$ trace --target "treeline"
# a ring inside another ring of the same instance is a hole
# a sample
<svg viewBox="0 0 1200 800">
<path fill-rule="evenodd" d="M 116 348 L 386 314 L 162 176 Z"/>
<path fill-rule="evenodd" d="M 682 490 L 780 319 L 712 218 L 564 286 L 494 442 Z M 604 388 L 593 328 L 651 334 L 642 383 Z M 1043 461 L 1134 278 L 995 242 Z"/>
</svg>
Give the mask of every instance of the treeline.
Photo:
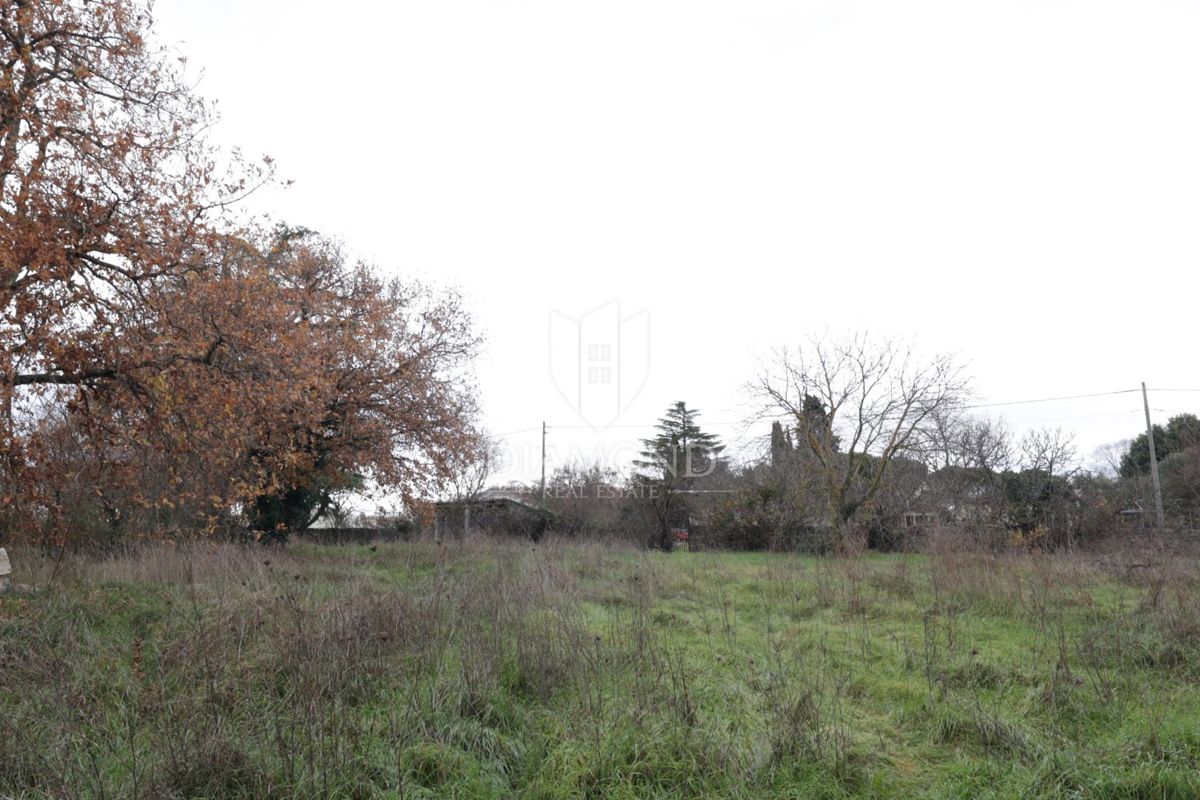
<svg viewBox="0 0 1200 800">
<path fill-rule="evenodd" d="M 1046 549 L 1079 546 L 1155 524 L 1148 441 L 1144 433 L 1125 444 L 1107 449 L 1108 463 L 1084 469 L 1071 436 L 1058 428 L 1037 429 L 1015 438 L 1002 421 L 972 414 L 962 371 L 948 355 L 922 359 L 912 348 L 861 334 L 842 339 L 814 338 L 795 351 L 781 352 L 750 387 L 762 402 L 763 448 L 761 457 L 731 466 L 717 437 L 703 430 L 696 411 L 679 402 L 670 408 L 629 473 L 586 463 L 561 467 L 551 475 L 544 503 L 557 514 L 557 528 L 568 536 L 628 536 L 666 549 L 685 536 L 692 546 L 826 551 L 891 550 L 924 546 L 936 535 L 985 546 L 1017 546 Z M 1193 529 L 1200 506 L 1200 418 L 1185 413 L 1154 429 L 1168 526 Z"/>
<path fill-rule="evenodd" d="M 408 498 L 431 494 L 476 446 L 474 401 L 466 372 L 477 345 L 471 322 L 455 295 L 397 279 L 347 257 L 337 243 L 302 228 L 260 224 L 235 213 L 239 200 L 273 178 L 270 161 L 254 164 L 215 149 L 204 137 L 213 120 L 209 105 L 193 93 L 174 54 L 152 45 L 150 5 L 132 0 L 34 1 L 6 4 L 0 12 L 0 406 L 0 541 L 22 538 L 51 543 L 250 528 L 268 538 L 305 526 L 347 491 L 380 485 Z"/>
<path fill-rule="evenodd" d="M 1155 527 L 1149 464 L 1121 473 L 1107 465 L 1083 469 L 1069 435 L 1058 429 L 1041 429 L 1015 438 L 999 420 L 964 416 L 940 430 L 943 436 L 892 460 L 872 499 L 844 526 L 831 525 L 823 512 L 829 497 L 822 470 L 793 429 L 777 421 L 771 425 L 769 452 L 747 464 L 735 466 L 721 460 L 711 472 L 691 479 L 691 490 L 673 494 L 667 511 L 673 529 L 687 531 L 692 547 L 820 552 L 867 547 L 884 551 L 929 547 L 933 537 L 947 537 L 953 543 L 990 548 L 1016 546 L 1043 549 L 1084 546 Z M 555 513 L 555 532 L 571 537 L 627 539 L 670 548 L 676 542 L 660 534 L 664 496 L 649 490 L 664 487 L 644 475 L 631 475 L 597 463 L 579 462 L 558 467 L 548 479 L 544 505 Z M 1200 514 L 1200 438 L 1160 459 L 1166 522 L 1171 529 L 1194 529 Z M 869 455 L 852 491 L 861 492 L 884 465 Z M 1171 419 L 1175 427 L 1200 426 L 1196 416 L 1187 413 Z M 1119 453 L 1128 462 L 1139 446 L 1136 440 Z M 510 486 L 535 500 L 533 487 Z"/>
</svg>

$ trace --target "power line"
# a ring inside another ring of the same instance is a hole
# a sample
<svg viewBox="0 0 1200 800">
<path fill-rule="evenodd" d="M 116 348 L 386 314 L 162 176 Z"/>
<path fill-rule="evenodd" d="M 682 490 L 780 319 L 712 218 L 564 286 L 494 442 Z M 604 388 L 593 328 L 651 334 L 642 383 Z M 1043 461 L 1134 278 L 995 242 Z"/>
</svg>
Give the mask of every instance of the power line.
<svg viewBox="0 0 1200 800">
<path fill-rule="evenodd" d="M 1106 417 L 1140 413 L 1142 409 L 1135 408 L 1109 412 L 1103 412 L 1052 418 L 1044 418 L 1032 420 L 1021 420 L 1020 425 L 1040 424 Z M 1152 409 L 1156 411 L 1162 411 L 1162 409 Z"/>
<path fill-rule="evenodd" d="M 584 424 L 558 425 L 547 423 L 546 430 L 594 430 L 598 432 L 617 429 L 651 429 L 657 427 L 657 423 L 629 424 L 615 424 L 598 427 Z M 489 434 L 494 437 L 499 438 L 524 433 L 540 432 L 543 427 L 539 425 L 530 427 Z M 726 426 L 744 426 L 746 421 L 704 421 L 701 427 Z"/>
<path fill-rule="evenodd" d="M 657 422 L 645 423 L 613 424 L 599 427 L 579 424 L 569 425 L 548 425 L 548 429 L 571 430 L 581 429 L 585 430 L 590 429 L 600 431 L 612 429 L 645 429 L 659 427 Z M 701 427 L 724 426 L 738 426 L 743 425 L 744 421 L 706 421 L 698 421 Z"/>
<path fill-rule="evenodd" d="M 499 433 L 489 434 L 492 438 L 501 438 L 522 433 L 538 431 L 542 430 L 542 425 L 531 427 L 507 431 Z"/>
<path fill-rule="evenodd" d="M 961 408 L 968 409 L 986 408 L 1062 401 L 1067 400 L 1091 398 L 1132 393 L 1137 393 L 1140 389 L 1127 389 L 1112 391 L 1084 394 L 1031 399 L 990 403 L 967 405 Z"/>
<path fill-rule="evenodd" d="M 1089 393 L 965 405 L 960 408 L 966 410 L 1036 404 L 1119 395 L 1140 392 L 1137 388 Z M 546 424 L 546 430 L 594 430 L 598 432 L 627 429 L 638 430 L 654 429 L 658 423 L 650 422 L 634 424 L 613 424 L 600 427 L 584 424 Z M 706 420 L 701 424 L 708 427 L 723 426 L 745 427 L 747 432 L 753 423 L 748 424 L 745 420 L 734 421 L 722 420 L 716 421 Z M 541 425 L 492 434 L 498 438 L 519 434 L 541 431 Z M 1190 393 L 1200 393 L 1200 389 L 1174 388 L 1154 388 L 1150 391 Z M 1132 413 L 1122 411 L 1076 417 L 1062 418 L 1063 420 L 1115 414 Z M 739 441 L 746 437 L 744 432 L 738 437 Z"/>
</svg>

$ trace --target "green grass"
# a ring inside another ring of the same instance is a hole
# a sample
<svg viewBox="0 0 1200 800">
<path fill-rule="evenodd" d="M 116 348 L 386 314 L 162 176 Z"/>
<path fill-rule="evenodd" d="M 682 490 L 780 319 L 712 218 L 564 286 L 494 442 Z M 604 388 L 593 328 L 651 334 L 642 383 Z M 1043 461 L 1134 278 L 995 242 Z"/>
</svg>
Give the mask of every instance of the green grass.
<svg viewBox="0 0 1200 800">
<path fill-rule="evenodd" d="M 70 559 L 48 584 L 52 565 L 21 551 L 15 561 L 40 591 L 0 598 L 0 797 L 488 798 L 766 798 L 917 797 L 1192 798 L 1200 796 L 1200 610 L 1194 561 L 1165 559 L 1135 570 L 1085 557 L 956 555 L 821 559 L 772 554 L 648 553 L 590 545 L 473 542 L 441 548 L 428 543 L 351 547 L 294 546 L 285 550 L 209 546 L 155 547 L 107 560 Z"/>
</svg>

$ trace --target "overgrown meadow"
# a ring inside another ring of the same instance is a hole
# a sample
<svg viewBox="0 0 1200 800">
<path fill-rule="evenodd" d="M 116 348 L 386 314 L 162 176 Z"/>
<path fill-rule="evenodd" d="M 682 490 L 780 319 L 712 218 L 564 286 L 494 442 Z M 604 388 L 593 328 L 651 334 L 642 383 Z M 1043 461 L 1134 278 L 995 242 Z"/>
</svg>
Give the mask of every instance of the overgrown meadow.
<svg viewBox="0 0 1200 800">
<path fill-rule="evenodd" d="M 595 545 L 480 541 L 439 546 L 424 542 L 348 547 L 247 548 L 229 545 L 148 546 L 117 557 L 45 559 L 33 551 L 16 551 L 17 578 L 33 590 L 0 597 L 0 796 L 27 798 L 382 798 L 1003 797 L 1190 798 L 1200 796 L 1200 612 L 1195 559 L 959 554 L 816 559 L 782 554 L 652 553 Z"/>
</svg>

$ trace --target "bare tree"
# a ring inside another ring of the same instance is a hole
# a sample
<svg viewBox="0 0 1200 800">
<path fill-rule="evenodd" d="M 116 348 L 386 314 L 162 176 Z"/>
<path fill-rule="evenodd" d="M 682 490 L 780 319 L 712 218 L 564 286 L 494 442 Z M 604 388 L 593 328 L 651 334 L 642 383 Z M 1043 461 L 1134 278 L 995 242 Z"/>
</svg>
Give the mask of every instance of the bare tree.
<svg viewBox="0 0 1200 800">
<path fill-rule="evenodd" d="M 1001 473 L 1010 468 L 1013 460 L 1012 445 L 1012 436 L 1002 420 L 985 418 L 966 418 L 958 437 L 960 466 L 972 469 L 980 470 L 989 475 Z"/>
<path fill-rule="evenodd" d="M 1132 439 L 1123 439 L 1118 441 L 1105 444 L 1098 447 L 1093 451 L 1092 462 L 1095 473 L 1107 478 L 1117 478 L 1120 474 L 1121 459 L 1129 450 Z"/>
<path fill-rule="evenodd" d="M 498 469 L 503 455 L 498 441 L 486 435 L 480 434 L 477 439 L 476 444 L 462 455 L 451 474 L 448 485 L 452 500 L 457 501 L 471 500 L 479 496 L 486 487 L 489 479 Z"/>
<path fill-rule="evenodd" d="M 622 526 L 621 514 L 630 499 L 622 487 L 622 477 L 616 470 L 597 461 L 591 462 L 576 460 L 558 466 L 548 480 L 543 505 L 555 514 L 557 532 L 572 536 L 601 536 L 620 534 Z"/>
<path fill-rule="evenodd" d="M 1010 501 L 1007 513 L 1010 523 L 1028 537 L 1029 544 L 1040 546 L 1044 543 L 1073 547 L 1075 539 L 1076 515 L 1073 510 L 1075 503 L 1075 493 L 1071 481 L 1078 471 L 1073 434 L 1065 432 L 1060 428 L 1042 428 L 1028 431 L 1018 443 L 1021 470 L 1007 486 Z"/>
<path fill-rule="evenodd" d="M 930 415 L 929 423 L 922 428 L 918 446 L 930 470 L 954 468 L 981 472 L 986 475 L 994 475 L 1008 469 L 1013 461 L 1012 436 L 1002 420 L 964 414 L 959 408 L 947 406 Z"/>
<path fill-rule="evenodd" d="M 937 507 L 945 520 L 952 520 L 960 527 L 964 528 L 996 522 L 1004 507 L 1003 475 L 1013 464 L 1012 437 L 1002 420 L 968 415 L 955 408 L 948 408 L 931 415 L 931 424 L 922 432 L 921 445 L 925 462 L 931 471 L 920 493 L 926 504 Z"/>
<path fill-rule="evenodd" d="M 808 451 L 810 468 L 817 471 L 825 496 L 824 523 L 847 530 L 860 511 L 871 506 L 880 491 L 894 460 L 914 454 L 921 435 L 938 413 L 959 406 L 969 387 L 958 360 L 947 354 L 921 359 L 912 345 L 874 339 L 863 332 L 835 341 L 814 337 L 796 351 L 781 350 L 750 388 L 763 401 L 767 414 L 785 415 L 794 421 L 798 447 Z"/>
<path fill-rule="evenodd" d="M 1042 428 L 1028 431 L 1022 438 L 1019 444 L 1021 464 L 1024 469 L 1044 472 L 1050 478 L 1070 476 L 1076 469 L 1076 449 L 1074 443 L 1074 435 L 1066 432 L 1061 428 Z"/>
</svg>

